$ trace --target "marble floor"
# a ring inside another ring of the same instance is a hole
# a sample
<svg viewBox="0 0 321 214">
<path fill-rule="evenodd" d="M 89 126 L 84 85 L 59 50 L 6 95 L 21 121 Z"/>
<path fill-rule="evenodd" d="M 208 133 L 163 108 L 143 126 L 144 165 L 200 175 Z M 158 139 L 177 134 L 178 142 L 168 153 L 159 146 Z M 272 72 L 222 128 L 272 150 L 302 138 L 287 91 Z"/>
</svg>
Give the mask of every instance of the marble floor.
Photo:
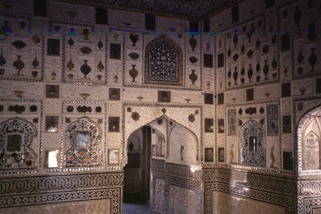
<svg viewBox="0 0 321 214">
<path fill-rule="evenodd" d="M 123 214 L 147 214 L 151 213 L 151 212 L 148 205 L 144 204 L 128 203 L 123 203 Z"/>
</svg>

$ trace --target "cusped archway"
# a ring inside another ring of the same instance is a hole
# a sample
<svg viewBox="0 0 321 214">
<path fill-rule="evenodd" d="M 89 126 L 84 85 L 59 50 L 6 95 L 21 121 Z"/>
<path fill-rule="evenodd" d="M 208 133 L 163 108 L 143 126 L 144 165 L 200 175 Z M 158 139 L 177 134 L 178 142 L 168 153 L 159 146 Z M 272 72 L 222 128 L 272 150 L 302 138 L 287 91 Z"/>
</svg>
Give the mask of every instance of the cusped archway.
<svg viewBox="0 0 321 214">
<path fill-rule="evenodd" d="M 140 202 L 148 204 L 150 200 L 153 200 L 153 192 L 157 191 L 150 187 L 159 181 L 157 180 L 153 180 L 154 175 L 161 172 L 152 171 L 151 165 L 159 164 L 159 165 L 164 167 L 166 163 L 184 166 L 189 165 L 197 165 L 199 160 L 199 145 L 197 136 L 192 131 L 165 115 L 163 115 L 132 131 L 125 142 L 125 157 L 127 157 L 127 162 L 124 167 L 124 193 L 123 197 L 125 202 Z"/>
<path fill-rule="evenodd" d="M 299 175 L 317 174 L 321 174 L 321 106 L 320 106 L 308 112 L 303 116 L 299 122 L 297 131 L 298 147 L 298 169 Z"/>
<path fill-rule="evenodd" d="M 151 127 L 151 152 L 153 157 L 161 157 L 165 159 L 169 162 L 181 163 L 188 164 L 197 164 L 199 161 L 199 144 L 197 136 L 190 130 L 184 126 L 176 122 L 170 118 L 164 115 L 146 124 L 145 126 Z M 126 142 L 126 147 L 127 151 L 132 149 L 135 150 L 140 150 L 140 148 L 143 148 L 142 141 L 142 134 L 140 130 L 143 126 L 137 129 L 130 134 Z"/>
</svg>

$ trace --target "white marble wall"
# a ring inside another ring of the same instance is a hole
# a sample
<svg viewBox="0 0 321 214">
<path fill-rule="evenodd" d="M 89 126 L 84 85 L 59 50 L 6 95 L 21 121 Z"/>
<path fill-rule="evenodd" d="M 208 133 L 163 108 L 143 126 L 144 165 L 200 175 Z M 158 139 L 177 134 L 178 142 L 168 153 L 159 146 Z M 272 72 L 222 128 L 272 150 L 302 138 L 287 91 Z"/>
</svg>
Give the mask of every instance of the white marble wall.
<svg viewBox="0 0 321 214">
<path fill-rule="evenodd" d="M 287 213 L 286 208 L 281 205 L 270 204 L 264 202 L 241 197 L 234 195 L 229 194 L 215 191 L 215 192 L 211 193 L 213 194 L 213 213 L 226 214 L 232 213 L 239 214 L 245 213 L 254 214 L 258 213 L 267 214 L 283 214 Z"/>
</svg>

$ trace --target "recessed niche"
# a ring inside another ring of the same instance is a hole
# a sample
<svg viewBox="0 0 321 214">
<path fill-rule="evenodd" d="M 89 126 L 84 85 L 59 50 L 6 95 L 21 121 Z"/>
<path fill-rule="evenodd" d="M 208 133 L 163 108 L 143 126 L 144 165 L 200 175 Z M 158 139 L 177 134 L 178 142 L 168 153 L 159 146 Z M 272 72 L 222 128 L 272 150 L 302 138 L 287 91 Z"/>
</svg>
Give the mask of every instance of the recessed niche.
<svg viewBox="0 0 321 214">
<path fill-rule="evenodd" d="M 97 8 L 95 9 L 96 19 L 96 24 L 100 24 L 107 25 L 108 23 L 108 18 L 107 9 L 101 8 Z"/>
<path fill-rule="evenodd" d="M 283 169 L 286 170 L 293 170 L 293 159 L 292 152 L 288 151 L 283 151 Z"/>
<path fill-rule="evenodd" d="M 171 102 L 171 91 L 158 91 L 158 102 L 164 102 L 168 103 Z"/>
<path fill-rule="evenodd" d="M 254 89 L 252 88 L 248 89 L 246 91 L 246 99 L 247 101 L 251 101 L 254 100 Z"/>
<path fill-rule="evenodd" d="M 120 89 L 116 88 L 110 88 L 109 91 L 109 100 L 120 100 Z"/>
<path fill-rule="evenodd" d="M 207 104 L 213 104 L 214 102 L 213 98 L 213 94 L 211 93 L 205 93 L 204 96 L 204 103 Z"/>
<path fill-rule="evenodd" d="M 60 55 L 60 41 L 59 39 L 49 38 L 47 40 L 47 55 L 58 56 Z"/>
<path fill-rule="evenodd" d="M 224 155 L 225 157 L 224 152 L 224 148 L 220 148 L 219 146 L 218 151 L 218 162 L 224 162 Z"/>
<path fill-rule="evenodd" d="M 57 150 L 49 150 L 45 151 L 45 158 L 44 167 L 47 168 L 53 168 L 58 167 L 58 155 L 59 151 Z"/>
<path fill-rule="evenodd" d="M 210 20 L 206 20 L 205 22 L 204 20 L 204 28 L 203 29 L 204 33 L 209 33 L 210 31 Z"/>
<path fill-rule="evenodd" d="M 231 8 L 232 23 L 238 22 L 239 20 L 239 6 L 238 5 L 236 6 Z"/>
<path fill-rule="evenodd" d="M 287 32 L 281 35 L 281 52 L 285 51 L 290 50 L 290 40 L 291 42 L 290 38 L 290 34 Z"/>
<path fill-rule="evenodd" d="M 319 79 L 316 79 L 316 93 L 321 93 L 321 78 L 317 78 Z"/>
<path fill-rule="evenodd" d="M 21 151 L 22 139 L 22 135 L 18 134 L 11 134 L 7 135 L 7 145 L 6 150 L 9 152 L 19 152 Z"/>
<path fill-rule="evenodd" d="M 224 53 L 222 53 L 218 54 L 217 64 L 218 63 L 217 67 L 219 68 L 224 66 Z"/>
<path fill-rule="evenodd" d="M 59 116 L 46 116 L 46 132 L 49 133 L 58 133 L 58 132 Z"/>
<path fill-rule="evenodd" d="M 145 29 L 148 30 L 155 31 L 156 29 L 156 19 L 154 15 L 152 15 L 146 14 L 145 17 Z"/>
<path fill-rule="evenodd" d="M 210 148 L 205 148 L 205 162 L 213 162 L 214 161 L 213 154 L 213 148 L 212 147 Z"/>
<path fill-rule="evenodd" d="M 46 85 L 46 98 L 59 98 L 59 85 Z"/>
<path fill-rule="evenodd" d="M 108 124 L 109 122 L 109 124 L 108 128 L 109 132 L 119 132 L 120 130 L 119 126 L 120 124 L 120 118 L 118 117 L 109 117 Z"/>
<path fill-rule="evenodd" d="M 110 45 L 110 59 L 121 59 L 121 46 L 120 44 L 112 43 Z"/>
<path fill-rule="evenodd" d="M 218 119 L 218 133 L 224 133 L 224 119 Z"/>
<path fill-rule="evenodd" d="M 189 32 L 198 32 L 199 30 L 199 24 L 200 23 L 196 22 L 191 21 L 190 23 L 189 21 Z"/>
<path fill-rule="evenodd" d="M 204 58 L 203 56 L 204 60 L 204 67 L 212 68 L 213 66 L 213 55 L 211 54 L 204 54 Z"/>
<path fill-rule="evenodd" d="M 292 132 L 291 123 L 291 115 L 283 115 L 282 118 L 282 127 L 283 133 L 290 133 Z"/>
<path fill-rule="evenodd" d="M 287 97 L 291 96 L 291 83 L 283 83 L 282 86 L 282 97 Z"/>
<path fill-rule="evenodd" d="M 224 93 L 219 93 L 218 96 L 218 104 L 224 104 Z"/>
<path fill-rule="evenodd" d="M 35 0 L 33 1 L 33 5 L 34 15 L 36 16 L 43 17 L 47 17 L 47 1 L 45 0 Z"/>
<path fill-rule="evenodd" d="M 275 6 L 275 1 L 273 0 L 265 0 L 265 7 L 266 9 L 271 7 Z"/>
<path fill-rule="evenodd" d="M 214 132 L 213 119 L 209 118 L 205 118 L 204 122 L 205 124 L 204 123 L 205 131 L 206 132 Z"/>
</svg>

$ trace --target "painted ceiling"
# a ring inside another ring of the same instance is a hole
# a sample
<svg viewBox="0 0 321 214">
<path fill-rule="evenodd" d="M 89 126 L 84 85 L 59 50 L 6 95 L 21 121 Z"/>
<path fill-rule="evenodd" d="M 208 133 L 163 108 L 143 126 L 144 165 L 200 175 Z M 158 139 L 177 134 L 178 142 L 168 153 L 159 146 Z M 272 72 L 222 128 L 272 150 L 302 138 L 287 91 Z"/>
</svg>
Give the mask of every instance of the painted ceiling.
<svg viewBox="0 0 321 214">
<path fill-rule="evenodd" d="M 240 1 L 232 0 L 93 0 L 84 0 L 88 3 L 93 2 L 97 3 L 108 4 L 111 8 L 133 10 L 143 10 L 144 12 L 149 11 L 153 13 L 161 13 L 173 16 L 180 16 L 193 18 L 200 19 L 205 17 L 216 11 L 218 11 L 238 2 Z M 71 1 L 78 1 L 76 0 L 68 0 Z"/>
</svg>

